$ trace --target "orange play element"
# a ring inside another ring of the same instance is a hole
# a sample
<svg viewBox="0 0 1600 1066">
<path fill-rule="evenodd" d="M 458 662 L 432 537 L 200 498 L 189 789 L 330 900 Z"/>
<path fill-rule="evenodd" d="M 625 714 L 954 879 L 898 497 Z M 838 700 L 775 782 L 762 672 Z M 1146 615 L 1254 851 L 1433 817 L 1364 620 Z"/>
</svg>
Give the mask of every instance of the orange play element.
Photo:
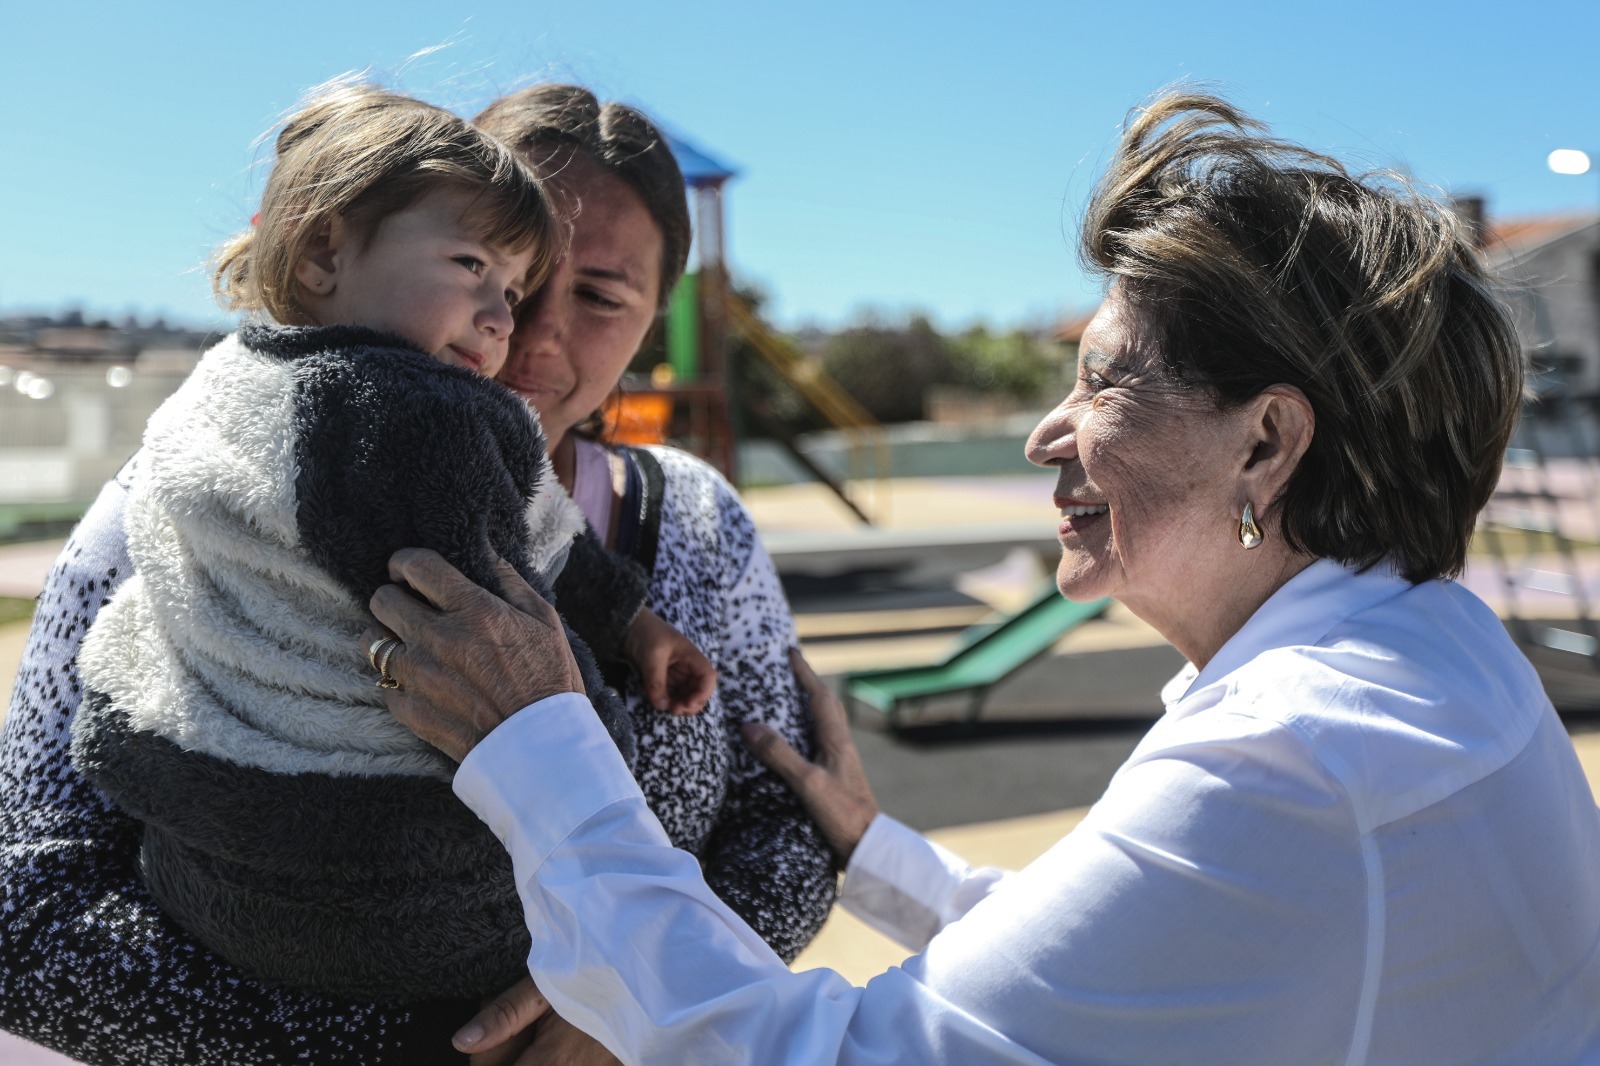
<svg viewBox="0 0 1600 1066">
<path fill-rule="evenodd" d="M 627 393 L 615 395 L 605 404 L 606 438 L 616 443 L 627 445 L 649 445 L 665 443 L 674 403 L 670 396 L 657 392 L 644 393 Z"/>
</svg>

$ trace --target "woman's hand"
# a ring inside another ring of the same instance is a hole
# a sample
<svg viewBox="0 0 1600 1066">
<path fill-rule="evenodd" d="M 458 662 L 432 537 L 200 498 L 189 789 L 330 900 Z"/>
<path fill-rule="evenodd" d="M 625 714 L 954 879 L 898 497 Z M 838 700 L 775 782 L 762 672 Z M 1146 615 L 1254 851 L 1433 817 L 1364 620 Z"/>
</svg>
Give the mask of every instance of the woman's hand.
<svg viewBox="0 0 1600 1066">
<path fill-rule="evenodd" d="M 844 708 L 808 665 L 797 648 L 789 654 L 796 675 L 808 696 L 816 735 L 818 755 L 815 763 L 804 760 L 783 737 L 766 725 L 748 722 L 740 728 L 745 742 L 755 756 L 778 774 L 799 797 L 842 865 L 846 863 L 879 810 L 852 738 Z"/>
<path fill-rule="evenodd" d="M 548 1003 L 530 978 L 524 978 L 505 992 L 488 1002 L 480 1012 L 453 1037 L 453 1044 L 459 1051 L 471 1052 L 471 1066 L 610 1066 L 619 1062 L 602 1045 L 550 1011 Z"/>
<path fill-rule="evenodd" d="M 502 560 L 496 564 L 507 600 L 474 584 L 432 550 L 403 548 L 390 559 L 389 574 L 399 584 L 381 586 L 369 602 L 373 613 L 404 644 L 390 655 L 385 666 L 401 687 L 385 691 L 387 709 L 422 738 L 459 762 L 482 738 L 513 713 L 539 699 L 566 692 L 586 691 L 557 612 Z M 375 627 L 362 635 L 363 649 L 387 633 Z"/>
</svg>

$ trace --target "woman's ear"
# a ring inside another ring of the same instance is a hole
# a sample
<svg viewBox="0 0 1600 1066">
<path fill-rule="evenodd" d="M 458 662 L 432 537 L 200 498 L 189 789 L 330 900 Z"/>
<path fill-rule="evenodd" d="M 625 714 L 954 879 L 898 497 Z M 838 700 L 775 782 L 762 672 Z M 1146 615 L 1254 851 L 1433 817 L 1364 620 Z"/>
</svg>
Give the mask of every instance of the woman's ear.
<svg viewBox="0 0 1600 1066">
<path fill-rule="evenodd" d="M 320 228 L 312 237 L 295 268 L 295 278 L 313 298 L 331 295 L 337 283 L 342 251 L 345 244 L 346 231 L 342 220 L 336 217 Z"/>
<path fill-rule="evenodd" d="M 1242 471 L 1246 498 L 1257 505 L 1259 514 L 1281 495 L 1312 441 L 1315 429 L 1315 413 L 1309 401 L 1301 390 L 1291 385 L 1281 384 L 1268 387 L 1251 402 L 1251 428 L 1254 444 Z"/>
</svg>

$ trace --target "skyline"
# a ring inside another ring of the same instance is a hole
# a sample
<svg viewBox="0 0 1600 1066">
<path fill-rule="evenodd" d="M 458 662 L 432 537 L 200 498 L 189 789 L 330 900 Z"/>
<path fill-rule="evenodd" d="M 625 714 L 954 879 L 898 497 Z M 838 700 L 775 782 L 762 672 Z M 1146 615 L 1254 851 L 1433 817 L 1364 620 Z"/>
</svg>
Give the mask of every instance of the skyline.
<svg viewBox="0 0 1600 1066">
<path fill-rule="evenodd" d="M 669 129 L 741 171 L 728 188 L 728 250 L 735 277 L 769 293 L 768 314 L 782 327 L 847 324 L 869 307 L 890 318 L 922 309 L 944 328 L 1047 322 L 1093 305 L 1098 287 L 1079 270 L 1071 240 L 1077 214 L 1126 110 L 1157 88 L 1184 78 L 1211 82 L 1282 135 L 1365 165 L 1396 165 L 1449 194 L 1484 194 L 1495 218 L 1600 208 L 1600 178 L 1551 174 L 1545 160 L 1552 148 L 1600 149 L 1593 90 L 1583 76 L 1600 13 L 1570 4 L 1454 4 L 1448 18 L 1361 0 L 1332 15 L 1254 3 L 1204 10 L 1181 4 L 1142 4 L 1133 18 L 1079 3 L 871 4 L 821 0 L 801 10 L 764 11 L 716 0 L 680 12 L 638 0 L 577 8 L 548 3 L 476 4 L 470 16 L 411 1 L 324 9 L 295 0 L 258 13 L 179 2 L 150 17 L 121 5 L 73 3 L 10 12 L 0 19 L 0 108 L 11 149 L 0 171 L 0 314 L 80 308 L 91 317 L 156 316 L 201 325 L 228 321 L 210 302 L 204 264 L 213 246 L 247 223 L 262 181 L 260 139 L 311 86 L 366 67 L 379 82 L 469 115 L 501 93 L 546 76 L 575 81 L 642 107 Z"/>
</svg>

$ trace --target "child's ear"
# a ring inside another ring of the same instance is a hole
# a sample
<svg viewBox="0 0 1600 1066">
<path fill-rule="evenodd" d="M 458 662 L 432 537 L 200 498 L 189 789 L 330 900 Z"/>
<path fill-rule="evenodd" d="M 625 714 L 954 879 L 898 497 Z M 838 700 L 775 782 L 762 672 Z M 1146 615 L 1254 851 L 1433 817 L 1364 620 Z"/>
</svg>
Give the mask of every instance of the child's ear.
<svg viewBox="0 0 1600 1066">
<path fill-rule="evenodd" d="M 306 290 L 314 296 L 326 296 L 332 293 L 337 282 L 341 259 L 340 252 L 345 242 L 346 231 L 342 219 L 336 218 L 323 225 L 311 239 L 295 268 L 295 277 Z"/>
</svg>

